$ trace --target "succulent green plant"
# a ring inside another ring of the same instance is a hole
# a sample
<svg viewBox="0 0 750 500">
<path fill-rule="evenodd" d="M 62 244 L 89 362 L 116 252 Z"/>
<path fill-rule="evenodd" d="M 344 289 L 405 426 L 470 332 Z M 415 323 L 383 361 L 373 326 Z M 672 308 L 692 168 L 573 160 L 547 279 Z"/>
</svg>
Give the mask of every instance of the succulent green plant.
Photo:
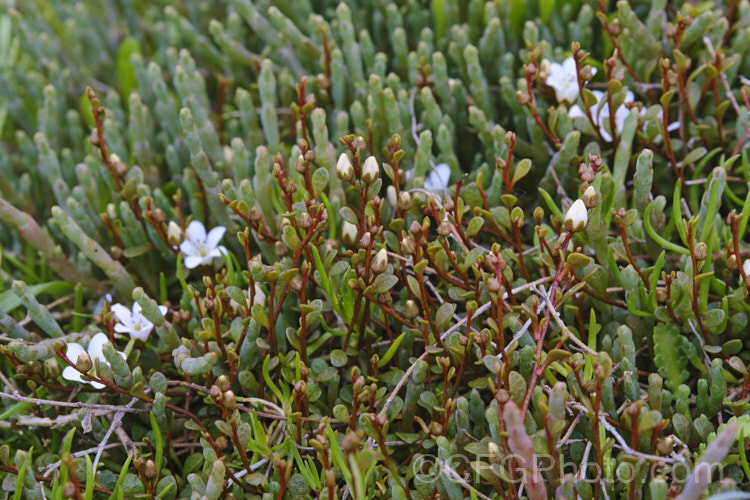
<svg viewBox="0 0 750 500">
<path fill-rule="evenodd" d="M 549 0 L 387 1 L 271 0 L 64 2 L 0 0 L 0 436 L 0 473 L 4 498 L 330 498 L 651 498 L 741 498 L 750 487 L 746 447 L 750 387 L 748 321 L 750 310 L 750 80 L 750 1 L 710 2 Z"/>
</svg>

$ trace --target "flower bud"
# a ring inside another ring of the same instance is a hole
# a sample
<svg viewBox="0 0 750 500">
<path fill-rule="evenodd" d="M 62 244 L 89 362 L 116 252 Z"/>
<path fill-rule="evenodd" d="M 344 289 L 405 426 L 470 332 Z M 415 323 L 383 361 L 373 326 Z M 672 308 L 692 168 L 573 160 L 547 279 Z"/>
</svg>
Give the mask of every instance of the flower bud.
<svg viewBox="0 0 750 500">
<path fill-rule="evenodd" d="M 52 357 L 44 361 L 44 365 L 46 370 L 47 378 L 50 379 L 56 379 L 62 372 L 60 365 L 56 358 Z"/>
<path fill-rule="evenodd" d="M 312 226 L 314 221 L 313 220 L 312 216 L 307 212 L 303 212 L 300 216 L 299 221 L 300 226 L 304 229 L 310 229 Z"/>
<path fill-rule="evenodd" d="M 374 182 L 378 178 L 379 174 L 379 166 L 377 161 L 374 156 L 369 156 L 365 161 L 362 170 L 362 179 L 365 183 L 370 184 Z"/>
<path fill-rule="evenodd" d="M 344 220 L 342 228 L 342 241 L 347 245 L 352 246 L 356 243 L 357 233 L 357 227 L 354 225 Z"/>
<path fill-rule="evenodd" d="M 228 377 L 223 374 L 218 377 L 216 381 L 216 385 L 218 386 L 221 391 L 226 391 L 230 389 L 231 388 L 231 384 Z"/>
<path fill-rule="evenodd" d="M 581 199 L 582 199 L 586 207 L 586 208 L 590 209 L 596 207 L 599 203 L 599 195 L 593 187 L 594 186 L 588 186 L 584 192 Z"/>
<path fill-rule="evenodd" d="M 567 212 L 564 219 L 563 225 L 566 230 L 570 232 L 577 232 L 585 229 L 588 215 L 585 203 L 581 199 L 577 199 L 571 206 Z"/>
<path fill-rule="evenodd" d="M 387 198 L 391 206 L 393 206 L 393 207 L 397 206 L 398 201 L 395 188 L 392 184 L 386 188 L 386 190 Z"/>
<path fill-rule="evenodd" d="M 87 352 L 80 353 L 76 362 L 76 368 L 79 372 L 84 373 L 88 373 L 92 369 L 93 365 L 91 358 Z"/>
<path fill-rule="evenodd" d="M 167 239 L 169 244 L 174 246 L 178 246 L 182 243 L 183 237 L 183 232 L 179 225 L 173 221 L 169 221 L 167 228 Z"/>
<path fill-rule="evenodd" d="M 438 225 L 437 230 L 438 234 L 441 236 L 446 237 L 450 234 L 451 230 L 451 227 L 449 223 L 445 221 L 443 221 Z"/>
<path fill-rule="evenodd" d="M 516 93 L 516 98 L 519 105 L 524 106 L 525 106 L 531 102 L 531 97 L 528 92 L 527 92 L 519 90 Z"/>
<path fill-rule="evenodd" d="M 224 393 L 223 398 L 223 405 L 225 408 L 232 409 L 237 406 L 237 402 L 236 397 L 233 391 L 229 390 Z"/>
<path fill-rule="evenodd" d="M 212 399 L 218 402 L 222 396 L 222 392 L 218 385 L 212 385 L 209 390 L 209 394 Z"/>
<path fill-rule="evenodd" d="M 400 242 L 401 252 L 405 255 L 412 255 L 416 249 L 416 245 L 413 239 L 408 237 L 404 237 Z"/>
<path fill-rule="evenodd" d="M 371 268 L 375 274 L 380 274 L 386 271 L 388 264 L 388 256 L 385 247 L 376 254 L 371 263 Z"/>
<path fill-rule="evenodd" d="M 728 270 L 733 272 L 738 270 L 738 262 L 736 257 L 733 253 L 726 258 L 725 265 Z"/>
<path fill-rule="evenodd" d="M 695 258 L 699 261 L 702 261 L 706 259 L 707 255 L 707 247 L 705 243 L 701 242 L 695 246 L 694 251 Z"/>
<path fill-rule="evenodd" d="M 149 459 L 146 463 L 144 469 L 144 476 L 148 479 L 152 479 L 156 478 L 158 474 L 158 470 L 154 461 Z"/>
<path fill-rule="evenodd" d="M 743 264 L 743 270 L 745 271 L 745 275 L 750 275 L 750 259 L 746 259 Z"/>
<path fill-rule="evenodd" d="M 346 153 L 342 153 L 339 157 L 337 162 L 336 169 L 337 176 L 343 181 L 348 181 L 352 178 L 354 174 L 354 170 L 350 160 Z"/>
<path fill-rule="evenodd" d="M 410 193 L 406 191 L 401 191 L 399 196 L 397 208 L 403 210 L 407 210 L 412 207 L 412 202 Z"/>
<path fill-rule="evenodd" d="M 254 287 L 253 304 L 259 304 L 261 307 L 265 307 L 266 303 L 266 295 L 263 290 L 258 283 L 254 283 Z"/>
<path fill-rule="evenodd" d="M 63 488 L 63 496 L 66 498 L 75 498 L 77 494 L 77 492 L 76 487 L 74 483 L 70 481 L 69 481 L 67 482 L 66 482 Z M 96 130 L 95 128 L 94 131 Z"/>
<path fill-rule="evenodd" d="M 419 308 L 413 300 L 409 299 L 406 303 L 404 307 L 403 313 L 406 318 L 411 320 L 417 317 L 419 313 Z"/>
</svg>

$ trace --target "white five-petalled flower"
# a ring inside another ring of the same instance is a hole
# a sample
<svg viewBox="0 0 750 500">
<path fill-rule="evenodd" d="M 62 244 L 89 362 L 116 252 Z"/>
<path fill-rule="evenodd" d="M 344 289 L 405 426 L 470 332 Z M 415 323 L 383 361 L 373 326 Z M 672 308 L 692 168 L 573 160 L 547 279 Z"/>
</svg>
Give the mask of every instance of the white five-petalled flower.
<svg viewBox="0 0 750 500">
<path fill-rule="evenodd" d="M 139 303 L 135 302 L 133 305 L 132 310 L 121 304 L 115 304 L 111 306 L 111 309 L 119 321 L 114 327 L 115 332 L 126 333 L 132 338 L 146 342 L 153 328 L 154 324 L 144 317 L 142 313 L 142 309 Z M 166 306 L 160 305 L 159 310 L 162 316 L 168 311 Z"/>
<path fill-rule="evenodd" d="M 78 359 L 83 353 L 87 354 L 91 362 L 91 367 L 86 373 L 96 377 L 96 360 L 98 359 L 100 364 L 103 363 L 109 365 L 103 353 L 103 347 L 109 340 L 106 334 L 100 332 L 90 339 L 87 349 L 84 349 L 83 346 L 77 343 L 68 343 L 67 346 L 66 356 L 74 365 L 78 365 Z M 81 373 L 73 366 L 69 366 L 64 368 L 62 375 L 64 379 L 77 382 L 90 384 L 97 389 L 105 388 L 104 384 L 91 380 L 86 380 Z M 124 361 L 127 358 L 123 352 L 117 351 Z"/>
<path fill-rule="evenodd" d="M 185 264 L 188 269 L 192 269 L 200 265 L 209 264 L 215 257 L 221 257 L 222 253 L 227 253 L 226 247 L 218 245 L 224 234 L 227 228 L 221 226 L 217 226 L 210 230 L 207 235 L 204 225 L 200 221 L 193 220 L 188 226 L 185 232 L 185 240 L 180 244 L 180 249 L 185 255 Z"/>
<path fill-rule="evenodd" d="M 562 64 L 555 62 L 550 63 L 550 70 L 545 82 L 546 84 L 554 89 L 558 102 L 564 102 L 571 103 L 575 102 L 579 94 L 578 74 L 576 67 L 575 59 L 572 56 L 565 59 Z M 591 73 L 593 76 L 596 72 L 596 68 L 591 67 Z"/>
<path fill-rule="evenodd" d="M 587 224 L 588 212 L 586 206 L 583 200 L 577 199 L 571 206 L 566 213 L 563 224 L 566 230 L 570 232 L 576 232 L 584 230 Z"/>
</svg>

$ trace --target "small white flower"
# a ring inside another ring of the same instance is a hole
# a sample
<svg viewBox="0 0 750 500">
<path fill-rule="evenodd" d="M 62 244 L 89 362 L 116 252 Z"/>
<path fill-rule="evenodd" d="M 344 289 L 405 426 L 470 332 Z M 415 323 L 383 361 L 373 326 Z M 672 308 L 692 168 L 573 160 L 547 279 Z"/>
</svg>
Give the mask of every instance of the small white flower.
<svg viewBox="0 0 750 500">
<path fill-rule="evenodd" d="M 426 190 L 436 194 L 443 194 L 447 189 L 450 180 L 451 170 L 448 164 L 444 163 L 440 163 L 434 167 L 434 168 L 427 177 L 424 184 Z"/>
<path fill-rule="evenodd" d="M 348 156 L 346 153 L 342 153 L 339 157 L 337 162 L 336 167 L 337 176 L 343 181 L 349 181 L 352 177 L 354 173 L 354 169 Z"/>
<path fill-rule="evenodd" d="M 572 56 L 565 59 L 562 64 L 555 62 L 550 63 L 550 71 L 545 83 L 555 90 L 556 97 L 558 102 L 563 102 L 572 103 L 577 100 L 579 93 L 578 77 L 576 67 L 575 60 Z M 593 76 L 596 72 L 596 68 L 590 68 Z"/>
<path fill-rule="evenodd" d="M 588 215 L 588 211 L 582 199 L 577 199 L 568 210 L 565 216 L 563 225 L 565 229 L 571 232 L 575 232 L 582 231 L 586 227 Z"/>
<path fill-rule="evenodd" d="M 597 103 L 590 108 L 594 124 L 599 131 L 603 139 L 607 142 L 612 142 L 612 137 L 609 130 L 610 122 L 610 114 L 609 105 L 606 101 L 606 93 L 594 90 L 593 93 L 597 99 Z M 625 120 L 628 116 L 630 111 L 626 104 L 634 102 L 634 95 L 631 91 L 627 91 L 623 104 L 619 106 L 615 112 L 615 125 L 618 136 L 621 134 Z M 569 118 L 582 117 L 586 117 L 585 112 L 577 105 L 573 105 L 568 113 Z"/>
<path fill-rule="evenodd" d="M 379 174 L 379 165 L 377 160 L 373 156 L 369 156 L 365 161 L 362 170 L 362 179 L 365 183 L 370 184 L 378 178 Z"/>
<path fill-rule="evenodd" d="M 220 226 L 216 226 L 207 233 L 203 224 L 197 220 L 193 220 L 188 226 L 185 232 L 185 240 L 180 244 L 180 249 L 185 255 L 185 264 L 188 269 L 192 269 L 198 266 L 211 263 L 214 258 L 221 257 L 222 253 L 227 253 L 226 247 L 218 245 L 224 234 L 227 228 Z"/>
<path fill-rule="evenodd" d="M 92 368 L 86 373 L 96 377 L 96 360 L 99 359 L 99 363 L 105 363 L 109 366 L 103 353 L 103 347 L 109 340 L 106 334 L 99 332 L 89 342 L 87 350 L 77 343 L 67 343 L 66 357 L 76 366 L 79 356 L 85 352 L 87 353 L 92 363 Z M 98 390 L 106 386 L 96 381 L 85 380 L 80 372 L 72 366 L 68 366 L 63 369 L 62 376 L 66 380 L 89 384 Z M 117 351 L 124 361 L 126 357 L 123 352 Z"/>
<path fill-rule="evenodd" d="M 154 326 L 150 321 L 143 316 L 141 306 L 136 301 L 133 305 L 132 310 L 121 304 L 116 304 L 112 305 L 111 309 L 120 322 L 114 326 L 114 330 L 119 333 L 126 333 L 131 337 L 146 342 Z M 161 305 L 159 309 L 162 315 L 166 314 L 168 307 Z"/>
<path fill-rule="evenodd" d="M 746 276 L 750 276 L 750 259 L 746 259 L 743 264 L 743 269 L 745 273 Z"/>
</svg>

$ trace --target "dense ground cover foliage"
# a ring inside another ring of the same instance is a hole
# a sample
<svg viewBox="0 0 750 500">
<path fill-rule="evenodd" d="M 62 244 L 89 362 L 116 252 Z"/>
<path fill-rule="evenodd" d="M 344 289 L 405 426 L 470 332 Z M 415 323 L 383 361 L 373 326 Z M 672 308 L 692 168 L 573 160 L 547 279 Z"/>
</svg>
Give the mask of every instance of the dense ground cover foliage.
<svg viewBox="0 0 750 500">
<path fill-rule="evenodd" d="M 1 0 L 0 7 L 0 474 L 5 498 L 354 498 L 651 499 L 746 498 L 750 476 L 744 443 L 749 434 L 750 189 L 750 1 L 705 2 L 550 0 L 369 0 L 92 1 Z"/>
</svg>

